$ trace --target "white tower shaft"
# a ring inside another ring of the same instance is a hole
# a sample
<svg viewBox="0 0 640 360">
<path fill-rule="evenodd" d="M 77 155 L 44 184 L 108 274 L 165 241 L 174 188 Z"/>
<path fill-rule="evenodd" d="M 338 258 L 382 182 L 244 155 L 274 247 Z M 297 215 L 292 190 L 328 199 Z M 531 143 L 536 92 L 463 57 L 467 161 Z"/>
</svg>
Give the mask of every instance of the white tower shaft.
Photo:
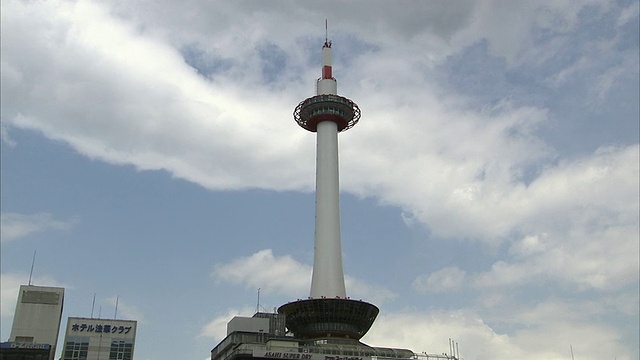
<svg viewBox="0 0 640 360">
<path fill-rule="evenodd" d="M 346 297 L 341 251 L 339 187 L 337 124 L 329 120 L 318 123 L 317 130 L 316 189 L 316 221 L 313 275 L 311 286 L 311 298 L 317 298 L 322 296 L 329 297 Z"/>
<path fill-rule="evenodd" d="M 310 296 L 314 298 L 327 297 L 346 297 L 342 260 L 341 247 L 339 189 L 338 133 L 337 124 L 333 121 L 320 121 L 317 126 L 316 192 L 316 213 L 314 262 Z M 332 77 L 331 62 L 331 46 L 326 42 L 322 50 L 323 60 L 322 78 L 318 80 L 317 89 L 317 95 L 330 94 L 337 94 L 336 80 Z"/>
</svg>

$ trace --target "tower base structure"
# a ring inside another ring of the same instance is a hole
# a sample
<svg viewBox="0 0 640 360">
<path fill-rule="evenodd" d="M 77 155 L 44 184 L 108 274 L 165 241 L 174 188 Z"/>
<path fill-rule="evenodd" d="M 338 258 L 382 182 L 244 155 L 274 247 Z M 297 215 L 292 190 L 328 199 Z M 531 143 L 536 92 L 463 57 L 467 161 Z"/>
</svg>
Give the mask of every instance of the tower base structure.
<svg viewBox="0 0 640 360">
<path fill-rule="evenodd" d="M 370 328 L 378 314 L 379 310 L 375 305 L 359 300 L 339 298 L 310 298 L 288 303 L 279 307 L 278 312 L 286 316 L 286 328 L 297 338 L 302 339 L 325 338 L 343 338 L 360 340 Z"/>
<path fill-rule="evenodd" d="M 340 333 L 344 334 L 353 332 L 336 331 L 331 326 L 327 327 L 334 332 L 330 335 L 318 333 L 306 326 L 305 321 L 300 321 L 301 330 L 293 334 L 285 328 L 285 323 L 291 324 L 282 312 L 287 311 L 293 311 L 291 315 L 295 315 L 297 311 L 303 311 L 312 309 L 328 311 L 332 307 L 339 307 L 338 313 L 327 314 L 323 317 L 331 317 L 334 324 L 339 324 L 338 314 L 352 306 L 374 307 L 377 314 L 377 307 L 364 302 L 347 299 L 307 299 L 289 303 L 280 307 L 281 313 L 257 313 L 251 317 L 234 317 L 227 326 L 227 336 L 211 350 L 211 360 L 397 360 L 461 360 L 456 355 L 416 353 L 408 349 L 370 346 L 357 339 L 343 336 L 333 336 Z M 301 335 L 314 336 L 313 338 L 302 338 Z M 325 302 L 312 300 L 330 300 Z M 347 300 L 337 302 L 332 300 Z"/>
</svg>

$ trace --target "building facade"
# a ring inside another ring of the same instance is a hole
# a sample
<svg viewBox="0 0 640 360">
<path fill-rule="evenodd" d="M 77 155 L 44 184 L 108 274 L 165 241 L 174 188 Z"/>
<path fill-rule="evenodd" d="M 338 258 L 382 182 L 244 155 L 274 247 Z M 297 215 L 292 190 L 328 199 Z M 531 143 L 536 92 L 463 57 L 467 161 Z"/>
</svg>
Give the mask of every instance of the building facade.
<svg viewBox="0 0 640 360">
<path fill-rule="evenodd" d="M 28 285 L 21 285 L 19 292 L 9 342 L 2 349 L 3 358 L 10 352 L 17 356 L 21 352 L 25 354 L 37 352 L 41 355 L 46 352 L 50 353 L 48 359 L 54 360 L 62 316 L 64 297 L 64 288 Z"/>
<path fill-rule="evenodd" d="M 133 359 L 137 326 L 137 321 L 133 320 L 106 319 L 74 317 L 69 317 L 67 323 L 65 334 L 64 345 L 61 360 L 129 360 Z"/>
</svg>

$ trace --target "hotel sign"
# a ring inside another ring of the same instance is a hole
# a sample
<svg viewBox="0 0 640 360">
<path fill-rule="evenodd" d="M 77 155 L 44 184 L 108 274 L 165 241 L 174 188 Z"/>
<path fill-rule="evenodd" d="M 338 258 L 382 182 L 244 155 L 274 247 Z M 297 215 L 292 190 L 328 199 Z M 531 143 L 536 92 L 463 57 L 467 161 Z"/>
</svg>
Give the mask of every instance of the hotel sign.
<svg viewBox="0 0 640 360">
<path fill-rule="evenodd" d="M 109 333 L 128 334 L 131 330 L 133 326 L 127 326 L 107 324 L 91 324 L 83 323 L 79 324 L 75 322 L 71 327 L 72 332 L 88 332 L 105 333 Z"/>
</svg>

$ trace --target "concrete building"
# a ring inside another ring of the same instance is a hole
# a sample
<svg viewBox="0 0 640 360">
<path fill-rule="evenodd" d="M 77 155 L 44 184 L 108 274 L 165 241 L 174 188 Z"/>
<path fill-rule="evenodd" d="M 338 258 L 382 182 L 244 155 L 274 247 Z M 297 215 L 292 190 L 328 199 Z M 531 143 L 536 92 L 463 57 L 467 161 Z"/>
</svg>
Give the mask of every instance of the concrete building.
<svg viewBox="0 0 640 360">
<path fill-rule="evenodd" d="M 129 360 L 133 359 L 135 344 L 137 321 L 131 320 L 103 319 L 95 318 L 69 317 L 67 323 L 61 360 Z"/>
<path fill-rule="evenodd" d="M 21 285 L 18 296 L 9 342 L 2 345 L 2 357 L 9 359 L 9 351 L 13 354 L 11 359 L 20 359 L 19 354 L 34 353 L 42 354 L 48 352 L 48 358 L 52 360 L 55 356 L 62 315 L 64 299 L 64 288 L 27 285 Z"/>
</svg>

